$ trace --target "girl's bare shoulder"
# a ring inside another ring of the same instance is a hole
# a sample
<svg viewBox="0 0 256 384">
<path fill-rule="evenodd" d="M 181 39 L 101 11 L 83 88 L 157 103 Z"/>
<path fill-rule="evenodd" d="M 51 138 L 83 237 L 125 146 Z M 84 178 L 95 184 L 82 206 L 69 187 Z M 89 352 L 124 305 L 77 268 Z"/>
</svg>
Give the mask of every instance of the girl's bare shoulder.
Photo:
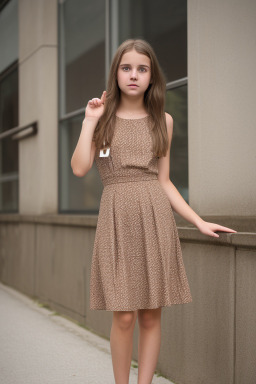
<svg viewBox="0 0 256 384">
<path fill-rule="evenodd" d="M 173 122 L 173 118 L 172 117 L 169 113 L 165 112 L 166 122 L 169 123 L 167 122 L 172 123 Z"/>
<path fill-rule="evenodd" d="M 169 113 L 165 112 L 166 122 L 167 129 L 169 137 L 171 137 L 173 130 L 173 119 L 171 115 Z"/>
</svg>

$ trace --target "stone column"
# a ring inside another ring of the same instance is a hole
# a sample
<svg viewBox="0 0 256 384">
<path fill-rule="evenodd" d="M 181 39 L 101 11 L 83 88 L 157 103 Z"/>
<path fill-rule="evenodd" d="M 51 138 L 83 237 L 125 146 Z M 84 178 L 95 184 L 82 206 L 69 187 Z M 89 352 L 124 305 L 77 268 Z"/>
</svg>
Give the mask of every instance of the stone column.
<svg viewBox="0 0 256 384">
<path fill-rule="evenodd" d="M 188 101 L 189 129 L 189 202 L 193 209 L 200 215 L 210 215 L 251 216 L 256 215 L 256 151 L 255 147 L 256 143 L 255 110 L 256 106 L 256 78 L 255 74 L 256 60 L 255 38 L 256 34 L 256 2 L 249 0 L 242 1 L 224 0 L 189 0 L 188 5 Z"/>
<path fill-rule="evenodd" d="M 58 124 L 58 103 L 57 60 L 58 56 L 57 35 L 57 18 L 58 4 L 57 0 L 19 0 L 19 125 L 25 125 L 37 120 L 39 129 L 37 135 L 20 140 L 19 145 L 19 213 L 24 214 L 39 214 L 56 213 L 58 208 Z"/>
</svg>

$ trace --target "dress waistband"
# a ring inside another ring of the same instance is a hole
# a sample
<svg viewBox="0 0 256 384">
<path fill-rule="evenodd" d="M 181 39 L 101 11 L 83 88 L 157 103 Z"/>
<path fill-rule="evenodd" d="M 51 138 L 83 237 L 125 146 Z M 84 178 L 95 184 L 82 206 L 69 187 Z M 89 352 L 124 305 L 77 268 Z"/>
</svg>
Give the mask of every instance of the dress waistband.
<svg viewBox="0 0 256 384">
<path fill-rule="evenodd" d="M 138 175 L 134 175 L 116 176 L 118 175 L 112 176 L 108 176 L 107 178 L 103 179 L 102 180 L 103 186 L 105 187 L 106 185 L 113 184 L 131 182 L 136 182 L 152 180 L 157 180 L 158 178 L 157 174 L 146 174 L 144 173 L 143 175 L 139 174 Z"/>
</svg>

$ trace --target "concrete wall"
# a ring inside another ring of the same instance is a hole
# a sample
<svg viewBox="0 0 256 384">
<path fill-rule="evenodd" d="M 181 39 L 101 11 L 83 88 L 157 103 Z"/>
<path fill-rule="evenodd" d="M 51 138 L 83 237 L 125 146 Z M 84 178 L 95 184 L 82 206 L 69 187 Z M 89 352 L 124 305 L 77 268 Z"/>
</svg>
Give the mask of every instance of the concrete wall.
<svg viewBox="0 0 256 384">
<path fill-rule="evenodd" d="M 256 138 L 255 113 L 256 97 L 256 45 L 255 41 L 256 31 L 256 2 L 252 0 L 241 1 L 237 0 L 188 0 L 188 104 L 189 138 L 189 189 L 190 205 L 200 215 L 238 215 L 251 216 L 256 214 L 256 176 L 255 172 L 256 152 L 255 148 Z"/>
<path fill-rule="evenodd" d="M 162 337 L 160 354 L 157 369 L 173 381 L 180 384 L 254 384 L 256 375 L 255 357 L 256 353 L 256 336 L 255 332 L 256 314 L 256 234 L 243 232 L 233 234 L 221 233 L 218 239 L 212 238 L 202 234 L 195 228 L 179 228 L 184 262 L 194 302 L 186 304 L 162 308 Z M 112 320 L 112 311 L 89 310 L 89 289 L 91 261 L 97 216 L 34 215 L 0 215 L 0 281 L 47 304 L 53 309 L 75 320 L 99 334 L 109 339 Z M 138 336 L 138 325 L 136 321 L 133 346 L 133 358 L 137 360 Z M 237 230 L 239 225 L 233 225 Z"/>
<path fill-rule="evenodd" d="M 58 209 L 58 120 L 57 108 L 58 104 L 57 60 L 58 56 L 57 41 L 57 0 L 19 0 L 19 125 L 26 125 L 38 120 L 38 135 L 19 141 L 19 212 L 29 214 L 56 213 Z"/>
</svg>

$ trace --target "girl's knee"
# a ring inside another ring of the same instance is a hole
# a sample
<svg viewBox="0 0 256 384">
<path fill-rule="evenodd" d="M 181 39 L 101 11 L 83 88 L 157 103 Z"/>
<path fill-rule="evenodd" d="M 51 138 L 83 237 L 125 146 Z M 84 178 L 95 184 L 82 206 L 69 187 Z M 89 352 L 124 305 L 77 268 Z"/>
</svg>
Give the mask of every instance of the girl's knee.
<svg viewBox="0 0 256 384">
<path fill-rule="evenodd" d="M 135 322 L 137 314 L 135 311 L 114 311 L 113 314 L 113 319 L 120 329 L 121 328 L 122 330 L 126 330 L 133 326 Z"/>
<path fill-rule="evenodd" d="M 141 327 L 150 329 L 150 328 L 154 327 L 160 323 L 161 321 L 161 307 L 159 308 L 153 309 L 139 310 L 138 313 L 138 322 Z"/>
</svg>

